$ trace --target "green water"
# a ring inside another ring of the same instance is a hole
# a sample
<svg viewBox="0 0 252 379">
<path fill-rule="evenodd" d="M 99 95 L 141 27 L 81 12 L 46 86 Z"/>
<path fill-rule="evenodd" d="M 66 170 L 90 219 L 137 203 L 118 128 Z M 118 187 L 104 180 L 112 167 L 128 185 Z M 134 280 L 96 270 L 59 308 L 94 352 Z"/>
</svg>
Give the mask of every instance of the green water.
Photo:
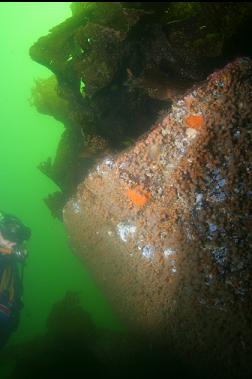
<svg viewBox="0 0 252 379">
<path fill-rule="evenodd" d="M 1 115 L 0 138 L 1 147 L 0 152 L 1 177 L 0 198 L 0 209 L 17 216 L 32 229 L 32 238 L 29 244 L 30 256 L 25 270 L 24 287 L 24 307 L 19 328 L 11 338 L 10 343 L 25 340 L 30 337 L 45 330 L 47 316 L 55 302 L 63 298 L 67 290 L 80 292 L 84 307 L 91 313 L 94 320 L 98 326 L 113 328 L 120 328 L 109 305 L 87 271 L 78 261 L 69 248 L 66 233 L 62 224 L 53 218 L 43 201 L 48 194 L 58 190 L 57 186 L 37 169 L 38 164 L 50 157 L 54 158 L 57 145 L 64 128 L 62 124 L 50 117 L 40 114 L 29 103 L 31 89 L 36 78 L 46 78 L 51 74 L 48 70 L 32 61 L 28 52 L 30 46 L 41 36 L 47 34 L 48 30 L 72 15 L 68 3 L 24 3 L 0 3 L 1 52 L 0 75 L 1 90 L 0 103 Z"/>
</svg>

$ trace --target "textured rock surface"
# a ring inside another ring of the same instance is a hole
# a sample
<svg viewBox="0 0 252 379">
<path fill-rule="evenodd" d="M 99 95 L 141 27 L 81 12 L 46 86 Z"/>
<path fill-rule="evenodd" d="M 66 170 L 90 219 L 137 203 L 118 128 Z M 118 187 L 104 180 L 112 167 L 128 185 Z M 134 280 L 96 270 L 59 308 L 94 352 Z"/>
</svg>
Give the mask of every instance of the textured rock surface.
<svg viewBox="0 0 252 379">
<path fill-rule="evenodd" d="M 252 331 L 251 314 L 252 295 L 251 280 L 252 253 L 251 214 L 249 210 L 251 199 L 252 66 L 251 60 L 243 57 L 210 75 L 208 80 L 174 103 L 171 112 L 146 135 L 131 148 L 115 156 L 106 156 L 79 186 L 76 196 L 70 199 L 64 211 L 64 220 L 76 251 L 85 261 L 121 316 L 133 330 L 141 331 L 153 338 L 169 339 L 179 351 L 191 359 L 207 358 L 211 361 L 225 363 L 227 369 L 240 367 L 240 374 L 244 368 L 243 364 L 251 352 Z"/>
<path fill-rule="evenodd" d="M 65 199 L 71 195 L 100 155 L 101 151 L 97 154 L 95 140 L 100 139 L 113 151 L 122 149 L 150 129 L 160 115 L 170 110 L 171 102 L 183 93 L 195 83 L 205 79 L 213 71 L 238 56 L 251 56 L 252 52 L 250 40 L 252 9 L 251 3 L 185 2 L 150 3 L 142 2 L 103 3 L 77 2 L 72 4 L 73 15 L 38 40 L 30 49 L 32 59 L 48 68 L 55 76 L 48 79 L 38 81 L 33 91 L 33 103 L 40 112 L 49 114 L 64 123 L 66 130 L 59 145 L 55 162 L 44 162 L 40 167 L 43 173 L 56 182 L 61 192 L 51 195 L 46 201 L 53 214 L 60 217 Z"/>
</svg>

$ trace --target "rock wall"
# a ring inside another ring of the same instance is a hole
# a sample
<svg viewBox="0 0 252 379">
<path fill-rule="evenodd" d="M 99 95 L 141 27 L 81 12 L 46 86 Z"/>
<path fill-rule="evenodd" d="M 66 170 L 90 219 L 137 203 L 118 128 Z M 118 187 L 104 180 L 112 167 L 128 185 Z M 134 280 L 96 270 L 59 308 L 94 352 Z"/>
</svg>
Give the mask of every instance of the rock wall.
<svg viewBox="0 0 252 379">
<path fill-rule="evenodd" d="M 33 103 L 40 112 L 49 114 L 64 123 L 65 128 L 54 163 L 50 158 L 39 166 L 40 170 L 58 184 L 60 192 L 51 195 L 45 200 L 54 215 L 61 218 L 64 207 L 64 221 L 76 252 L 90 269 L 122 318 L 132 331 L 140 332 L 151 339 L 169 343 L 190 361 L 209 360 L 213 368 L 219 363 L 224 366 L 228 378 L 245 376 L 252 348 L 251 293 L 251 143 L 252 108 L 251 67 L 252 48 L 250 40 L 252 9 L 251 3 L 186 2 L 156 3 L 72 3 L 72 17 L 52 29 L 48 35 L 40 38 L 30 49 L 31 58 L 50 69 L 54 76 L 45 81 L 38 80 L 33 91 Z"/>
<path fill-rule="evenodd" d="M 225 362 L 230 370 L 230 360 L 241 362 L 251 351 L 252 324 L 251 315 L 251 267 L 252 263 L 251 242 L 251 215 L 249 210 L 251 201 L 252 66 L 251 59 L 241 58 L 210 75 L 208 80 L 174 103 L 170 114 L 154 127 L 150 133 L 143 137 L 131 148 L 117 155 L 106 156 L 79 186 L 76 196 L 70 199 L 64 211 L 64 221 L 77 254 L 82 257 L 122 318 L 132 330 L 140 331 L 154 340 L 173 341 L 175 348 L 193 359 L 206 352 L 209 360 Z"/>
<path fill-rule="evenodd" d="M 100 157 L 110 151 L 119 151 L 132 144 L 137 138 L 150 129 L 158 118 L 162 119 L 170 109 L 171 103 L 194 84 L 205 79 L 213 71 L 237 56 L 252 55 L 252 49 L 250 44 L 252 8 L 251 3 L 205 3 L 200 2 L 145 3 L 138 2 L 128 3 L 88 3 L 72 3 L 73 15 L 38 40 L 30 49 L 32 59 L 48 68 L 55 76 L 45 80 L 37 80 L 32 95 L 32 102 L 40 112 L 48 114 L 65 124 L 65 131 L 59 144 L 55 161 L 48 160 L 39 166 L 42 172 L 55 181 L 60 188 L 60 192 L 50 195 L 46 201 L 54 216 L 61 218 L 62 210 L 67 198 L 73 194 L 77 186 Z"/>
</svg>

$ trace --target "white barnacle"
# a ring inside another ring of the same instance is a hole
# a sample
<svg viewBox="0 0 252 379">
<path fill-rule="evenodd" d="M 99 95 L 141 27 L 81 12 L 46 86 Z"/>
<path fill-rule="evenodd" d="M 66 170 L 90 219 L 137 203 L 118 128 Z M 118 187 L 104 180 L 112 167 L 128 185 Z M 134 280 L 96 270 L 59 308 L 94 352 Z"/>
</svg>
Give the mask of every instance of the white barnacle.
<svg viewBox="0 0 252 379">
<path fill-rule="evenodd" d="M 102 171 L 100 165 L 97 165 L 96 168 L 96 170 L 98 174 L 102 174 Z"/>
<path fill-rule="evenodd" d="M 155 249 L 152 245 L 147 245 L 143 247 L 142 250 L 142 254 L 144 257 L 148 259 L 152 259 L 154 257 Z"/>
<path fill-rule="evenodd" d="M 113 169 L 115 167 L 115 163 L 112 159 L 107 157 L 107 158 L 102 161 L 101 163 L 96 166 L 96 170 L 99 175 L 104 176 L 108 175 L 107 169 Z"/>
<path fill-rule="evenodd" d="M 237 129 L 234 134 L 235 139 L 236 138 L 240 138 L 241 132 L 239 129 Z"/>
<path fill-rule="evenodd" d="M 210 193 L 209 199 L 214 202 L 221 202 L 225 201 L 226 197 L 227 197 L 227 193 L 223 191 L 223 186 L 224 188 L 227 183 L 227 181 L 226 179 L 222 177 L 221 170 L 218 168 L 214 170 L 213 171 L 211 175 L 212 177 L 210 180 L 210 184 L 213 185 L 213 188 Z"/>
<path fill-rule="evenodd" d="M 120 169 L 126 169 L 129 165 L 129 163 L 125 161 L 124 161 L 120 163 L 119 168 Z"/>
<path fill-rule="evenodd" d="M 106 176 L 107 174 L 107 173 L 104 169 L 103 171 L 102 164 L 98 164 L 96 167 L 96 170 L 98 174 L 102 176 Z"/>
<path fill-rule="evenodd" d="M 79 201 L 77 200 L 78 201 L 74 201 L 72 202 L 73 212 L 77 214 L 81 212 L 81 207 Z"/>
<path fill-rule="evenodd" d="M 210 198 L 210 200 L 214 201 L 215 202 L 221 202 L 225 201 L 225 200 L 227 196 L 225 192 L 220 192 L 216 191 L 215 194 L 214 192 Z"/>
<path fill-rule="evenodd" d="M 222 188 L 226 183 L 226 180 L 224 179 L 220 179 L 218 182 L 217 187 L 216 185 L 216 189 Z"/>
<path fill-rule="evenodd" d="M 220 266 L 224 266 L 227 260 L 228 251 L 227 247 L 218 247 L 212 251 L 212 254 L 215 260 Z"/>
<path fill-rule="evenodd" d="M 203 207 L 204 196 L 203 193 L 196 193 L 196 201 L 195 199 L 196 205 L 196 209 L 199 210 Z"/>
<path fill-rule="evenodd" d="M 209 231 L 212 233 L 216 232 L 218 229 L 217 225 L 213 223 L 208 223 L 209 227 Z"/>
<path fill-rule="evenodd" d="M 187 128 L 186 131 L 186 135 L 189 140 L 190 140 L 194 139 L 197 135 L 198 133 L 195 129 L 191 128 Z"/>
<path fill-rule="evenodd" d="M 166 248 L 164 251 L 164 256 L 167 258 L 175 254 L 176 252 L 174 249 L 170 248 Z"/>
<path fill-rule="evenodd" d="M 117 233 L 121 239 L 122 241 L 127 242 L 131 236 L 132 237 L 135 233 L 137 228 L 135 225 L 128 222 L 122 222 L 117 225 Z"/>
<path fill-rule="evenodd" d="M 180 135 L 178 139 L 174 141 L 174 144 L 177 149 L 177 153 L 182 156 L 186 154 L 188 146 L 189 141 L 185 138 L 181 138 Z"/>
<path fill-rule="evenodd" d="M 173 258 L 173 260 L 171 260 L 170 264 L 171 262 L 171 269 L 172 273 L 176 273 L 177 269 L 176 268 L 176 262 Z"/>
<path fill-rule="evenodd" d="M 108 168 L 113 169 L 115 165 L 115 161 L 114 163 L 113 159 L 107 157 L 103 162 Z"/>
</svg>

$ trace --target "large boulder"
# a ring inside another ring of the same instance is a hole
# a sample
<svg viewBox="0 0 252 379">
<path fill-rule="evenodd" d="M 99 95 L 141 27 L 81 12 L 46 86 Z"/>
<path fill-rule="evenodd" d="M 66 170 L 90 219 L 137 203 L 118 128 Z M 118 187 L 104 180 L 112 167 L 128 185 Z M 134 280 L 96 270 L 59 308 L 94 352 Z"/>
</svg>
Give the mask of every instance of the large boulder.
<svg viewBox="0 0 252 379">
<path fill-rule="evenodd" d="M 150 129 L 160 115 L 170 110 L 171 102 L 194 84 L 205 79 L 214 70 L 223 66 L 237 56 L 252 56 L 251 43 L 248 37 L 251 33 L 252 4 L 248 2 L 233 3 L 201 2 L 136 2 L 130 3 L 92 2 L 77 2 L 72 4 L 72 16 L 50 30 L 49 34 L 38 39 L 30 49 L 32 59 L 48 68 L 55 76 L 46 80 L 38 80 L 33 91 L 33 102 L 39 112 L 49 114 L 63 122 L 67 130 L 63 135 L 57 151 L 57 162 L 43 162 L 40 169 L 60 186 L 61 194 L 47 198 L 46 202 L 54 215 L 60 216 L 65 199 L 71 195 L 88 171 L 89 167 L 95 164 L 97 157 L 94 140 L 103 140 L 105 146 L 118 151 Z"/>
<path fill-rule="evenodd" d="M 251 58 L 240 58 L 210 75 L 208 79 L 174 102 L 171 112 L 131 148 L 115 156 L 106 156 L 79 186 L 76 195 L 70 199 L 64 210 L 64 219 L 73 247 L 90 269 L 121 317 L 133 331 L 141 332 L 153 340 L 168 340 L 174 344 L 174 349 L 192 359 L 204 358 L 224 364 L 231 378 L 231 372 L 245 362 L 251 352 L 252 330 L 251 316 L 252 290 L 251 214 L 248 209 L 251 198 L 252 67 Z"/>
</svg>

